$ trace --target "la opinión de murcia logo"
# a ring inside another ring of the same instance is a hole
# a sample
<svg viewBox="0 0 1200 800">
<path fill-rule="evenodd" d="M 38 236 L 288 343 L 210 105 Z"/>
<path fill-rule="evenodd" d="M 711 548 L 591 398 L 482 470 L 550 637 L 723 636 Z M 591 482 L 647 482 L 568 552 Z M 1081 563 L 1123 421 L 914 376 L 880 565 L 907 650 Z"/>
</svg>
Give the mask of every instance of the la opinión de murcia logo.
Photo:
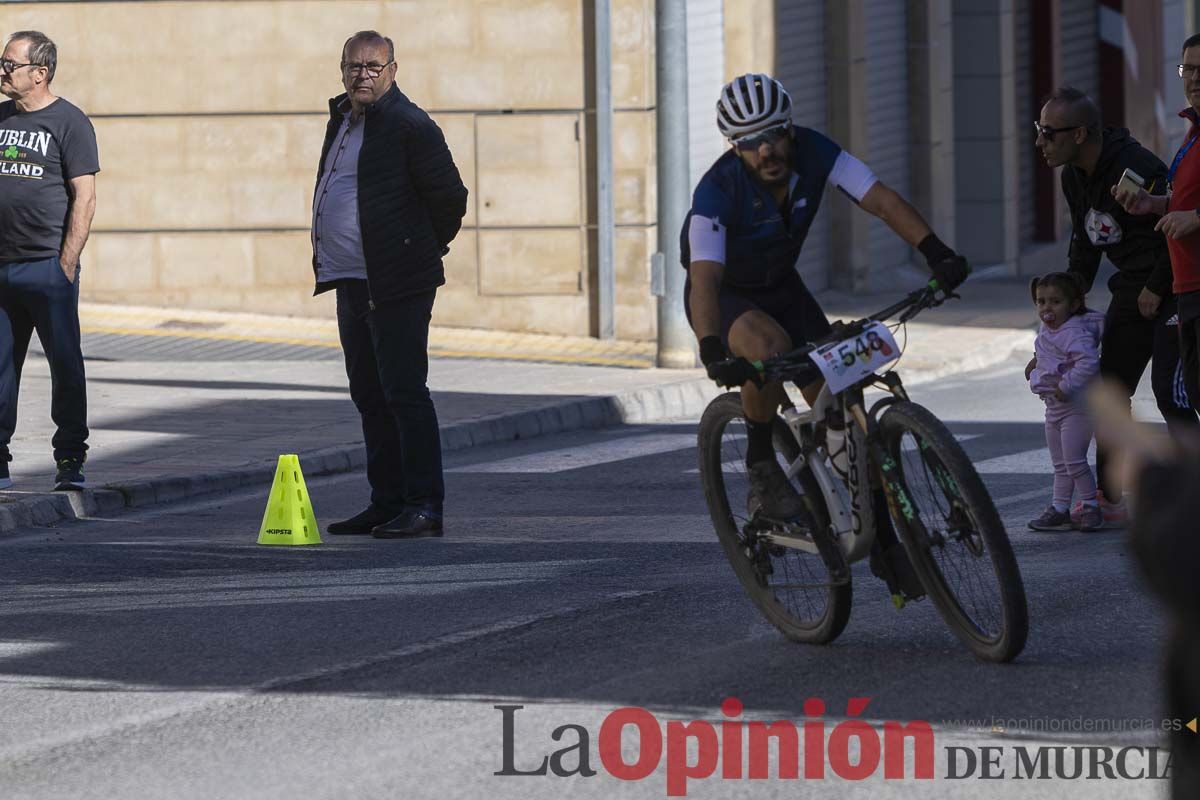
<svg viewBox="0 0 1200 800">
<path fill-rule="evenodd" d="M 686 796 L 688 780 L 708 778 L 719 770 L 721 779 L 764 779 L 772 777 L 771 742 L 777 753 L 774 778 L 796 779 L 825 779 L 827 763 L 833 774 L 846 780 L 863 780 L 877 773 L 882 763 L 884 778 L 897 780 L 905 778 L 930 779 L 934 778 L 934 734 L 930 725 L 924 721 L 882 723 L 883 734 L 863 719 L 846 719 L 827 730 L 825 701 L 812 697 L 804 702 L 805 720 L 799 725 L 787 720 L 768 722 L 740 720 L 744 705 L 732 696 L 721 704 L 722 720 L 715 724 L 705 720 L 661 722 L 652 712 L 640 707 L 623 707 L 608 714 L 599 730 L 597 748 L 600 764 L 610 776 L 627 781 L 644 780 L 656 771 L 665 758 L 667 796 Z M 550 737 L 567 745 L 542 756 L 540 764 L 518 767 L 515 742 L 516 716 L 524 705 L 495 705 L 502 715 L 503 766 L 496 776 L 593 777 L 591 735 L 583 725 L 569 724 L 556 727 Z M 845 714 L 859 718 L 866 710 L 871 698 L 849 698 Z M 634 757 L 627 759 L 622 749 L 626 735 L 636 732 L 638 743 Z M 911 775 L 905 773 L 905 742 L 911 740 L 915 763 Z M 857 760 L 852 762 L 850 740 L 857 740 Z"/>
<path fill-rule="evenodd" d="M 833 724 L 823 718 L 827 705 L 817 697 L 804 702 L 804 721 L 754 721 L 742 719 L 743 703 L 730 696 L 721 705 L 721 720 L 663 721 L 643 707 L 623 707 L 610 712 L 600 725 L 593 750 L 593 733 L 580 724 L 560 724 L 549 734 L 556 747 L 523 745 L 520 759 L 517 753 L 517 715 L 526 706 L 506 703 L 492 707 L 501 713 L 502 767 L 492 774 L 504 777 L 596 777 L 595 757 L 608 776 L 625 781 L 646 780 L 665 764 L 665 788 L 667 797 L 687 796 L 689 781 L 716 778 L 724 780 L 800 779 L 861 781 L 879 774 L 886 780 L 931 780 L 935 778 L 935 733 L 927 721 L 869 723 L 861 718 L 871 698 L 849 698 L 845 709 L 848 718 Z M 1160 779 L 1170 776 L 1170 754 L 1156 747 L 1046 746 L 945 746 L 945 780 Z M 906 769 L 906 752 L 911 752 L 911 770 Z"/>
</svg>

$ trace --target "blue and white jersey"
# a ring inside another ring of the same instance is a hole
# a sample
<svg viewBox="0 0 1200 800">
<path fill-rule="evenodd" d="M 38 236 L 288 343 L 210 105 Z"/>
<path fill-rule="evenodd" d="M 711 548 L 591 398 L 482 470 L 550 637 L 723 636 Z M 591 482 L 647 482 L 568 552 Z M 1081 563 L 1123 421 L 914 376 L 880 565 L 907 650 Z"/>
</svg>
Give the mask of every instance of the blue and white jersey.
<svg viewBox="0 0 1200 800">
<path fill-rule="evenodd" d="M 681 231 L 681 262 L 686 269 L 693 261 L 713 261 L 725 265 L 723 285 L 745 288 L 776 286 L 793 271 L 810 226 L 817 213 L 826 183 L 838 186 L 857 203 L 878 180 L 868 167 L 820 132 L 793 125 L 792 173 L 785 208 L 781 208 L 766 189 L 759 184 L 732 149 L 721 156 L 699 181 L 694 193 L 692 206 Z"/>
</svg>

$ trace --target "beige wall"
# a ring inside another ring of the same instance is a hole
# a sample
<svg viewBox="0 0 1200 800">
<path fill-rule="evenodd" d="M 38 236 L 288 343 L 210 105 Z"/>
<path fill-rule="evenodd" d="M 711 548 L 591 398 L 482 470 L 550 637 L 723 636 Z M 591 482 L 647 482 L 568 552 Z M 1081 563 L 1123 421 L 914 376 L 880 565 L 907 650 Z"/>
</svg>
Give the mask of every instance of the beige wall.
<svg viewBox="0 0 1200 800">
<path fill-rule="evenodd" d="M 398 85 L 438 120 L 471 194 L 465 226 L 446 260 L 447 280 L 434 312 L 436 324 L 582 335 L 593 334 L 588 280 L 595 258 L 588 250 L 585 79 L 584 4 L 573 0 L 408 0 L 404 2 L 281 0 L 274 2 L 161 2 L 6 3 L 4 29 L 39 28 L 57 41 L 61 57 L 54 89 L 92 115 L 99 139 L 102 169 L 94 234 L 84 258 L 83 296 L 94 301 L 321 316 L 333 312 L 329 296 L 313 299 L 308 224 L 328 97 L 341 91 L 337 66 L 341 41 L 356 30 L 374 27 L 397 41 Z M 655 314 L 649 291 L 649 252 L 654 243 L 653 0 L 614 0 L 613 25 L 617 234 L 617 335 L 628 340 L 654 337 Z"/>
<path fill-rule="evenodd" d="M 761 72 L 773 74 L 775 70 L 775 43 L 774 8 L 776 0 L 725 0 L 723 11 L 725 29 L 724 46 L 725 81 L 731 80 L 736 76 L 751 72 Z"/>
</svg>

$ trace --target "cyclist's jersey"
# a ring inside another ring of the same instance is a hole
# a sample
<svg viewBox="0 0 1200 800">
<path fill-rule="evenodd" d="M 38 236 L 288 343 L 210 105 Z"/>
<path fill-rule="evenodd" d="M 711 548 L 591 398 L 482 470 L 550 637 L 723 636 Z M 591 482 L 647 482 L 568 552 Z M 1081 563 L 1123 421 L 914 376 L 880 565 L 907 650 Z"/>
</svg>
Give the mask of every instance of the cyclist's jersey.
<svg viewBox="0 0 1200 800">
<path fill-rule="evenodd" d="M 746 288 L 775 286 L 793 271 L 809 229 L 818 210 L 826 183 L 838 186 L 857 203 L 877 181 L 870 169 L 820 132 L 793 125 L 792 174 L 787 202 L 789 211 L 786 218 L 768 190 L 759 184 L 732 149 L 721 156 L 699 181 L 694 193 L 692 207 L 681 230 L 681 261 L 685 269 L 694 261 L 710 260 L 725 265 L 723 285 Z"/>
</svg>

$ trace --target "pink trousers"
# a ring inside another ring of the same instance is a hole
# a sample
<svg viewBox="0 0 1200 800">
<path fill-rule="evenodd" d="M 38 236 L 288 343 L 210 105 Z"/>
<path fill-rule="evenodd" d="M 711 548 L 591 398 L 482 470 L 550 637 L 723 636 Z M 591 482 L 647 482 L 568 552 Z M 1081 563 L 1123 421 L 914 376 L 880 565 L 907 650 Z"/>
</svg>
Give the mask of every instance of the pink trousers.
<svg viewBox="0 0 1200 800">
<path fill-rule="evenodd" d="M 1080 406 L 1073 403 L 1053 402 L 1046 407 L 1045 426 L 1046 438 L 1054 469 L 1053 500 L 1056 506 L 1070 506 L 1073 493 L 1077 499 L 1087 503 L 1095 502 L 1097 497 L 1097 484 L 1087 458 L 1088 448 L 1093 436 L 1092 423 L 1085 410 Z"/>
</svg>

